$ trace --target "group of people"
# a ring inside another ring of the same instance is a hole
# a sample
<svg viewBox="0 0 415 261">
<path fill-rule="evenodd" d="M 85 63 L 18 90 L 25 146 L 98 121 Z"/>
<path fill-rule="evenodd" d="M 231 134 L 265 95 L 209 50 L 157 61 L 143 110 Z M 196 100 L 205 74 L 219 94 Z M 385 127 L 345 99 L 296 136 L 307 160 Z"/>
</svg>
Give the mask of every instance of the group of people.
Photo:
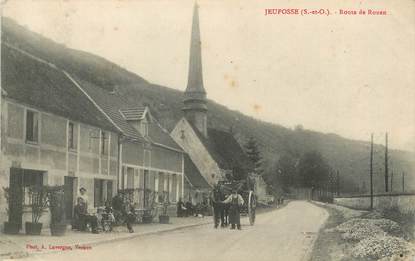
<svg viewBox="0 0 415 261">
<path fill-rule="evenodd" d="M 102 223 L 102 218 L 111 223 L 125 223 L 129 232 L 132 233 L 134 232 L 132 225 L 135 220 L 134 208 L 129 202 L 125 202 L 119 193 L 113 198 L 105 203 L 104 213 L 97 215 L 89 208 L 89 200 L 84 187 L 81 187 L 79 191 L 74 209 L 74 217 L 73 228 L 78 229 L 82 231 L 86 231 L 89 224 L 92 233 L 99 233 L 99 227 Z M 225 195 L 218 184 L 212 192 L 210 199 L 210 203 L 213 208 L 214 223 L 214 227 L 218 228 L 220 222 L 222 228 L 231 225 L 231 229 L 241 229 L 240 218 L 240 209 L 244 203 L 242 196 L 238 194 L 235 188 L 230 195 Z M 197 205 L 193 205 L 189 200 L 185 204 L 180 197 L 177 203 L 177 216 L 181 217 L 205 215 L 208 209 L 208 202 L 205 200 Z"/>
<path fill-rule="evenodd" d="M 79 195 L 77 197 L 76 204 L 74 208 L 74 220 L 72 226 L 73 229 L 78 229 L 82 231 L 86 231 L 89 224 L 92 233 L 99 233 L 99 228 L 98 228 L 101 223 L 103 218 L 111 223 L 116 223 L 117 220 L 123 220 L 119 223 L 125 223 L 130 233 L 134 232 L 132 225 L 135 219 L 133 208 L 129 202 L 125 203 L 121 195 L 117 194 L 111 201 L 109 199 L 105 204 L 104 212 L 97 215 L 89 208 L 89 202 L 88 197 L 86 193 L 87 190 L 82 186 L 79 191 Z"/>
<path fill-rule="evenodd" d="M 230 224 L 232 229 L 241 229 L 240 218 L 240 209 L 244 203 L 242 196 L 238 194 L 236 189 L 233 189 L 231 195 L 225 195 L 221 189 L 220 185 L 216 185 L 213 190 L 210 196 L 209 202 L 213 209 L 214 223 L 214 228 L 222 227 L 226 227 Z M 205 200 L 198 204 L 194 205 L 188 200 L 185 204 L 180 197 L 177 203 L 177 217 L 200 216 L 204 216 L 208 211 L 209 203 Z"/>
<path fill-rule="evenodd" d="M 211 203 L 213 208 L 214 222 L 214 228 L 218 228 L 220 222 L 221 227 L 225 227 L 229 224 L 231 225 L 231 229 L 236 229 L 241 230 L 240 217 L 240 209 L 244 203 L 242 196 L 238 194 L 236 189 L 232 189 L 231 194 L 227 196 L 222 191 L 219 185 L 216 185 L 211 195 Z"/>
<path fill-rule="evenodd" d="M 185 204 L 183 201 L 180 197 L 177 203 L 177 217 L 202 216 L 200 217 L 207 215 L 208 211 L 209 204 L 208 204 L 207 200 L 203 200 L 203 201 L 195 205 L 188 201 Z"/>
</svg>

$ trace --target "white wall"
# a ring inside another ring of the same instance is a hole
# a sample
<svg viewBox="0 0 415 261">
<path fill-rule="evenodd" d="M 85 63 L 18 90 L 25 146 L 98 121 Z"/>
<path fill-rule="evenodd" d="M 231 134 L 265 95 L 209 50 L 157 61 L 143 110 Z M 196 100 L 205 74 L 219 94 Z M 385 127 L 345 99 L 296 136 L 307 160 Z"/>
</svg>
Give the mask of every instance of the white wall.
<svg viewBox="0 0 415 261">
<path fill-rule="evenodd" d="M 415 194 L 406 194 L 404 195 L 384 195 L 374 196 L 373 203 L 374 208 L 380 210 L 393 207 L 398 207 L 402 213 L 415 213 Z M 363 196 L 361 197 L 334 198 L 334 203 L 343 206 L 358 209 L 370 209 L 370 196 Z"/>
</svg>

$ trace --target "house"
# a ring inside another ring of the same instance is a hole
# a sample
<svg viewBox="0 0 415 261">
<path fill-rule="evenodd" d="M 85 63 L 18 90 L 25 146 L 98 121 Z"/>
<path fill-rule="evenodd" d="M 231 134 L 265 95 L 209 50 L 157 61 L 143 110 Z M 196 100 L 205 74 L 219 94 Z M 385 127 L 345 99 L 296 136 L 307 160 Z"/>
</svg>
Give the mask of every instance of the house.
<svg viewBox="0 0 415 261">
<path fill-rule="evenodd" d="M 11 209 L 11 218 L 22 223 L 30 220 L 30 208 L 28 200 L 28 187 L 32 185 L 65 185 L 66 218 L 71 220 L 75 196 L 80 187 L 85 187 L 91 202 L 95 206 L 101 205 L 116 193 L 119 155 L 118 148 L 120 131 L 114 127 L 91 101 L 84 94 L 76 85 L 75 81 L 65 72 L 48 62 L 38 58 L 6 42 L 2 42 L 1 76 L 1 143 L 0 186 L 5 187 L 14 187 L 21 191 L 23 199 L 16 208 L 23 208 L 23 215 L 18 215 Z M 7 204 L 2 190 L 0 191 L 0 225 L 9 218 L 6 212 Z M 49 216 L 44 214 L 41 221 L 47 225 Z"/>
<path fill-rule="evenodd" d="M 80 187 L 86 188 L 91 207 L 101 207 L 119 191 L 130 191 L 131 200 L 140 208 L 144 208 L 155 202 L 167 201 L 174 204 L 184 193 L 184 152 L 152 115 L 148 107 L 138 104 L 129 104 L 115 92 L 110 92 L 66 72 L 55 65 L 4 41 L 2 45 L 1 134 L 0 173 L 0 186 L 5 187 L 12 187 L 21 192 L 22 198 L 21 204 L 11 209 L 12 219 L 21 222 L 30 221 L 31 213 L 28 197 L 28 188 L 32 185 L 64 185 L 66 215 L 67 220 L 71 220 L 76 197 Z M 0 196 L 0 223 L 8 221 L 7 206 L 2 190 Z M 41 222 L 48 226 L 50 215 L 43 215 Z M 23 215 L 19 213 L 18 209 L 23 209 Z"/>
<path fill-rule="evenodd" d="M 208 128 L 208 111 L 206 93 L 203 83 L 201 46 L 199 26 L 198 7 L 195 5 L 193 17 L 190 53 L 188 82 L 186 90 L 184 94 L 184 105 L 183 107 L 184 117 L 179 120 L 170 134 L 173 138 L 189 156 L 189 160 L 185 160 L 185 175 L 190 181 L 185 187 L 191 189 L 195 187 L 192 183 L 190 179 L 198 180 L 199 191 L 209 191 L 214 184 L 227 178 L 247 175 L 248 173 L 253 172 L 253 166 L 241 147 L 232 134 L 228 131 Z M 194 193 L 185 192 L 186 196 Z"/>
<path fill-rule="evenodd" d="M 156 203 L 165 199 L 174 204 L 184 194 L 183 190 L 184 184 L 184 152 L 172 138 L 169 133 L 165 130 L 151 114 L 149 107 L 143 106 L 137 102 L 132 104 L 118 94 L 116 90 L 112 91 L 108 91 L 89 82 L 80 79 L 76 79 L 80 88 L 84 91 L 86 96 L 101 110 L 121 133 L 119 140 L 120 148 L 120 160 L 121 164 L 118 176 L 119 181 L 118 186 L 118 190 L 130 190 L 133 194 L 131 200 L 141 208 L 147 207 L 153 196 Z"/>
</svg>

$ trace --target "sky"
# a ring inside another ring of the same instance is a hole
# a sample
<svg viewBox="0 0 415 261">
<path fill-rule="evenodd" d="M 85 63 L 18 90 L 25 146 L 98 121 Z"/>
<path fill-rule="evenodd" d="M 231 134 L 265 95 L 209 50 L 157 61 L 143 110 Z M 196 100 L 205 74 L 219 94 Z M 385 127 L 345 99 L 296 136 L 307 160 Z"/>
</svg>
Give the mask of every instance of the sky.
<svg viewBox="0 0 415 261">
<path fill-rule="evenodd" d="M 375 143 L 384 143 L 385 132 L 389 133 L 389 147 L 415 151 L 415 0 L 390 1 L 378 0 L 369 1 L 281 0 L 276 1 L 231 0 L 227 1 L 211 0 L 198 0 L 199 8 L 202 50 L 204 85 L 209 98 L 228 107 L 259 119 L 292 128 L 300 124 L 307 129 L 336 134 L 353 139 L 370 140 L 370 133 L 375 133 Z M 12 18 L 22 25 L 68 47 L 93 53 L 112 61 L 154 83 L 181 90 L 186 88 L 187 80 L 193 0 L 135 0 L 113 0 L 89 1 L 71 0 L 59 1 L 7 0 L 2 7 L 3 15 Z M 330 15 L 265 15 L 265 9 L 286 9 L 329 10 Z M 341 15 L 339 10 L 385 10 L 388 15 Z"/>
</svg>

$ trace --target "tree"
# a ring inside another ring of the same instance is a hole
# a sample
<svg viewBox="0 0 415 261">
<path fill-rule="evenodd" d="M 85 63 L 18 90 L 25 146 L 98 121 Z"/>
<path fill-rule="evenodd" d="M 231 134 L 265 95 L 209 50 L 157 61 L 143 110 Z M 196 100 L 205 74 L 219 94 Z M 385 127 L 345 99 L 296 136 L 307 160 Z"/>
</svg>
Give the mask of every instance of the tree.
<svg viewBox="0 0 415 261">
<path fill-rule="evenodd" d="M 327 184 L 330 172 L 330 168 L 320 153 L 316 151 L 312 151 L 304 154 L 300 159 L 298 166 L 299 184 L 304 187 L 322 188 Z"/>
<path fill-rule="evenodd" d="M 275 167 L 276 174 L 281 185 L 284 190 L 288 190 L 289 187 L 295 186 L 298 179 L 297 178 L 297 161 L 299 161 L 292 156 L 293 155 L 286 153 L 288 154 L 283 154 L 278 160 L 276 164 L 276 169 Z"/>
<path fill-rule="evenodd" d="M 251 136 L 248 140 L 244 147 L 245 147 L 245 151 L 247 155 L 250 160 L 254 165 L 255 169 L 255 172 L 259 174 L 262 174 L 263 171 L 261 167 L 262 167 L 262 157 L 260 151 L 259 151 L 257 142 L 254 137 Z"/>
</svg>

